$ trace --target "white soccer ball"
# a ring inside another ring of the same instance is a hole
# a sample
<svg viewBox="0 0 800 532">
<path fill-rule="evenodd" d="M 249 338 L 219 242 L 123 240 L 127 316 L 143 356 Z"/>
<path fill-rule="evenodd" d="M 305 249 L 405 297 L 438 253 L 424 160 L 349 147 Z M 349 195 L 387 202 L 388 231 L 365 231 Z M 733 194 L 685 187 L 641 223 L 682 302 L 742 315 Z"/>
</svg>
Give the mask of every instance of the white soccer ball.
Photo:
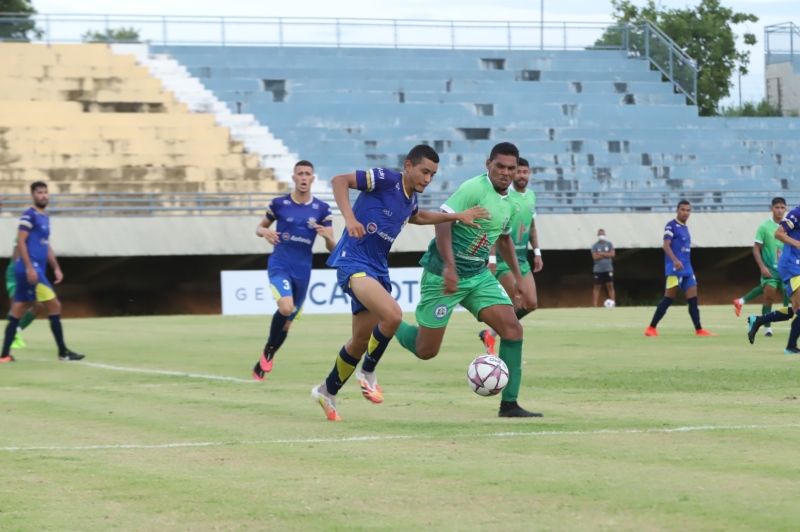
<svg viewBox="0 0 800 532">
<path fill-rule="evenodd" d="M 506 365 L 500 358 L 490 355 L 480 355 L 469 364 L 467 374 L 467 381 L 471 389 L 477 394 L 483 396 L 491 396 L 500 393 L 507 384 L 509 379 L 509 371 Z"/>
<path fill-rule="evenodd" d="M 616 305 L 615 301 L 612 299 L 606 299 L 603 304 L 605 308 L 614 308 Z"/>
</svg>

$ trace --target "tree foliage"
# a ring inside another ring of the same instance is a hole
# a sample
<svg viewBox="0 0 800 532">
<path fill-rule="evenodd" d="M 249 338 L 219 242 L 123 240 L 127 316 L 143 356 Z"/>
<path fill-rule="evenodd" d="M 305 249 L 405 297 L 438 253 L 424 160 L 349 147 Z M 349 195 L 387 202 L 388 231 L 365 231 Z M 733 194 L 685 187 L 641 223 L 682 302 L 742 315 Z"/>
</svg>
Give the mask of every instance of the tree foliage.
<svg viewBox="0 0 800 532">
<path fill-rule="evenodd" d="M 765 99 L 758 103 L 748 102 L 739 107 L 732 106 L 722 108 L 721 113 L 723 116 L 738 117 L 777 117 L 782 116 L 781 110 L 777 107 L 772 105 Z"/>
<path fill-rule="evenodd" d="M 103 31 L 89 30 L 82 35 L 83 42 L 99 42 L 103 43 L 120 42 L 140 42 L 140 33 L 138 29 L 131 27 L 121 27 L 117 28 L 108 28 Z"/>
<path fill-rule="evenodd" d="M 698 81 L 698 105 L 701 115 L 717 115 L 719 102 L 730 94 L 732 76 L 736 71 L 747 75 L 750 56 L 750 50 L 737 50 L 737 36 L 733 30 L 736 25 L 758 21 L 758 17 L 752 14 L 737 12 L 721 5 L 720 0 L 701 0 L 697 6 L 678 9 L 663 9 L 650 0 L 642 7 L 638 7 L 629 0 L 610 0 L 614 9 L 613 18 L 621 24 L 642 24 L 647 21 L 654 24 L 666 34 L 688 55 L 696 61 L 699 72 Z M 756 36 L 750 32 L 742 34 L 744 45 L 750 47 L 756 43 Z M 619 31 L 614 34 L 607 33 L 598 44 L 609 44 L 609 40 L 615 38 L 619 41 Z"/>
<path fill-rule="evenodd" d="M 0 13 L 14 14 L 17 16 L 0 16 L 0 41 L 4 40 L 27 41 L 33 38 L 41 37 L 43 33 L 40 29 L 36 27 L 35 21 L 30 16 L 37 13 L 30 0 L 0 0 Z"/>
</svg>

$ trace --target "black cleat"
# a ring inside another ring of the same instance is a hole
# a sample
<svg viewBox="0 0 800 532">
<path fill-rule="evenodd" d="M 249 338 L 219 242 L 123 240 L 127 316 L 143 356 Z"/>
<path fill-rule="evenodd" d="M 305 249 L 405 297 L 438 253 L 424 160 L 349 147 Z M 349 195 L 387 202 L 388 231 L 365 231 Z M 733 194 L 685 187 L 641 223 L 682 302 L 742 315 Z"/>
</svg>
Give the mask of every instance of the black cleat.
<svg viewBox="0 0 800 532">
<path fill-rule="evenodd" d="M 61 361 L 78 361 L 84 359 L 85 355 L 74 352 L 68 349 L 65 349 L 59 353 L 58 358 Z"/>
<path fill-rule="evenodd" d="M 784 351 L 785 356 L 786 355 L 795 355 L 800 354 L 800 348 L 799 350 L 796 346 L 794 347 L 789 347 L 787 346 Z"/>
<path fill-rule="evenodd" d="M 748 332 L 747 334 L 750 344 L 754 344 L 755 339 L 757 333 L 759 329 L 763 324 L 762 317 L 755 315 L 750 315 L 747 320 L 748 326 Z"/>
<path fill-rule="evenodd" d="M 528 411 L 522 407 L 515 401 L 501 401 L 498 416 L 501 417 L 543 417 L 542 413 Z"/>
</svg>

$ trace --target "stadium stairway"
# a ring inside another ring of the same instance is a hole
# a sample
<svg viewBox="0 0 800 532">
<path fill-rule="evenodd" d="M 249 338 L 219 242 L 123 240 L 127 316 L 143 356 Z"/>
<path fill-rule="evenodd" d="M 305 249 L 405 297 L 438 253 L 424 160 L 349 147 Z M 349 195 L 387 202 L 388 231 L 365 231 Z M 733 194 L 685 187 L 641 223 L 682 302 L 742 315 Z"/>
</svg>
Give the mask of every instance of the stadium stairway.
<svg viewBox="0 0 800 532">
<path fill-rule="evenodd" d="M 800 118 L 705 118 L 643 61 L 612 50 L 545 51 L 328 48 L 230 46 L 153 46 L 150 52 L 172 56 L 234 113 L 252 114 L 293 152 L 314 161 L 319 175 L 324 177 L 375 165 L 398 167 L 409 147 L 420 142 L 432 145 L 443 157 L 434 187 L 445 191 L 481 171 L 492 144 L 506 140 L 517 143 L 534 168 L 534 189 L 566 192 L 771 190 L 787 193 L 800 189 Z"/>
<path fill-rule="evenodd" d="M 274 178 L 272 169 L 263 166 L 260 157 L 246 150 L 242 142 L 232 139 L 228 129 L 217 124 L 213 114 L 192 112 L 130 55 L 115 54 L 105 44 L 47 45 L 23 43 L 0 43 L 0 180 L 4 194 L 27 193 L 29 184 L 35 180 L 47 180 L 55 193 L 111 193 L 275 192 L 286 188 Z"/>
</svg>

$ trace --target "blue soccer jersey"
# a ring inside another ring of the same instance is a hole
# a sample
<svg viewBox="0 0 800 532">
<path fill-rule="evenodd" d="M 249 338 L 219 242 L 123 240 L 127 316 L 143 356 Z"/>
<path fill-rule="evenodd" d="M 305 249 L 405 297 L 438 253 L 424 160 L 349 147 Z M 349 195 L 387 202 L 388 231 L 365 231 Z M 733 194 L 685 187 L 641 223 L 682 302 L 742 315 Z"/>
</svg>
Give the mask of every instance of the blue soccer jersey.
<svg viewBox="0 0 800 532">
<path fill-rule="evenodd" d="M 270 203 L 266 212 L 266 218 L 273 222 L 277 222 L 276 230 L 280 239 L 269 259 L 270 267 L 281 265 L 293 270 L 298 268 L 310 270 L 313 256 L 312 247 L 317 234 L 315 226 L 320 225 L 328 227 L 332 226 L 332 219 L 330 207 L 326 202 L 313 198 L 307 203 L 303 204 L 295 202 L 290 194 L 274 198 Z"/>
<path fill-rule="evenodd" d="M 362 191 L 353 205 L 353 211 L 356 219 L 364 226 L 366 233 L 361 239 L 351 237 L 345 232 L 326 263 L 330 266 L 362 268 L 376 275 L 388 275 L 388 254 L 396 238 L 409 218 L 418 212 L 417 194 L 413 191 L 410 196 L 406 195 L 402 182 L 402 174 L 385 168 L 374 168 L 369 170 L 356 172 L 357 189 Z"/>
<path fill-rule="evenodd" d="M 683 268 L 679 270 L 675 269 L 672 261 L 666 253 L 664 254 L 665 276 L 677 276 L 681 277 L 690 276 L 694 274 L 691 262 L 691 237 L 687 226 L 673 219 L 665 225 L 663 241 L 670 241 L 670 245 L 672 252 L 679 261 L 683 264 Z"/>
<path fill-rule="evenodd" d="M 46 268 L 49 251 L 49 239 L 50 233 L 49 216 L 31 207 L 25 211 L 19 220 L 19 230 L 28 233 L 28 237 L 25 242 L 31 261 L 35 268 Z"/>
<path fill-rule="evenodd" d="M 784 245 L 783 249 L 778 262 L 778 270 L 781 277 L 784 281 L 796 276 L 800 276 L 800 249 L 794 247 L 789 245 Z M 780 224 L 788 236 L 794 239 L 800 240 L 800 205 L 791 210 Z"/>
</svg>

